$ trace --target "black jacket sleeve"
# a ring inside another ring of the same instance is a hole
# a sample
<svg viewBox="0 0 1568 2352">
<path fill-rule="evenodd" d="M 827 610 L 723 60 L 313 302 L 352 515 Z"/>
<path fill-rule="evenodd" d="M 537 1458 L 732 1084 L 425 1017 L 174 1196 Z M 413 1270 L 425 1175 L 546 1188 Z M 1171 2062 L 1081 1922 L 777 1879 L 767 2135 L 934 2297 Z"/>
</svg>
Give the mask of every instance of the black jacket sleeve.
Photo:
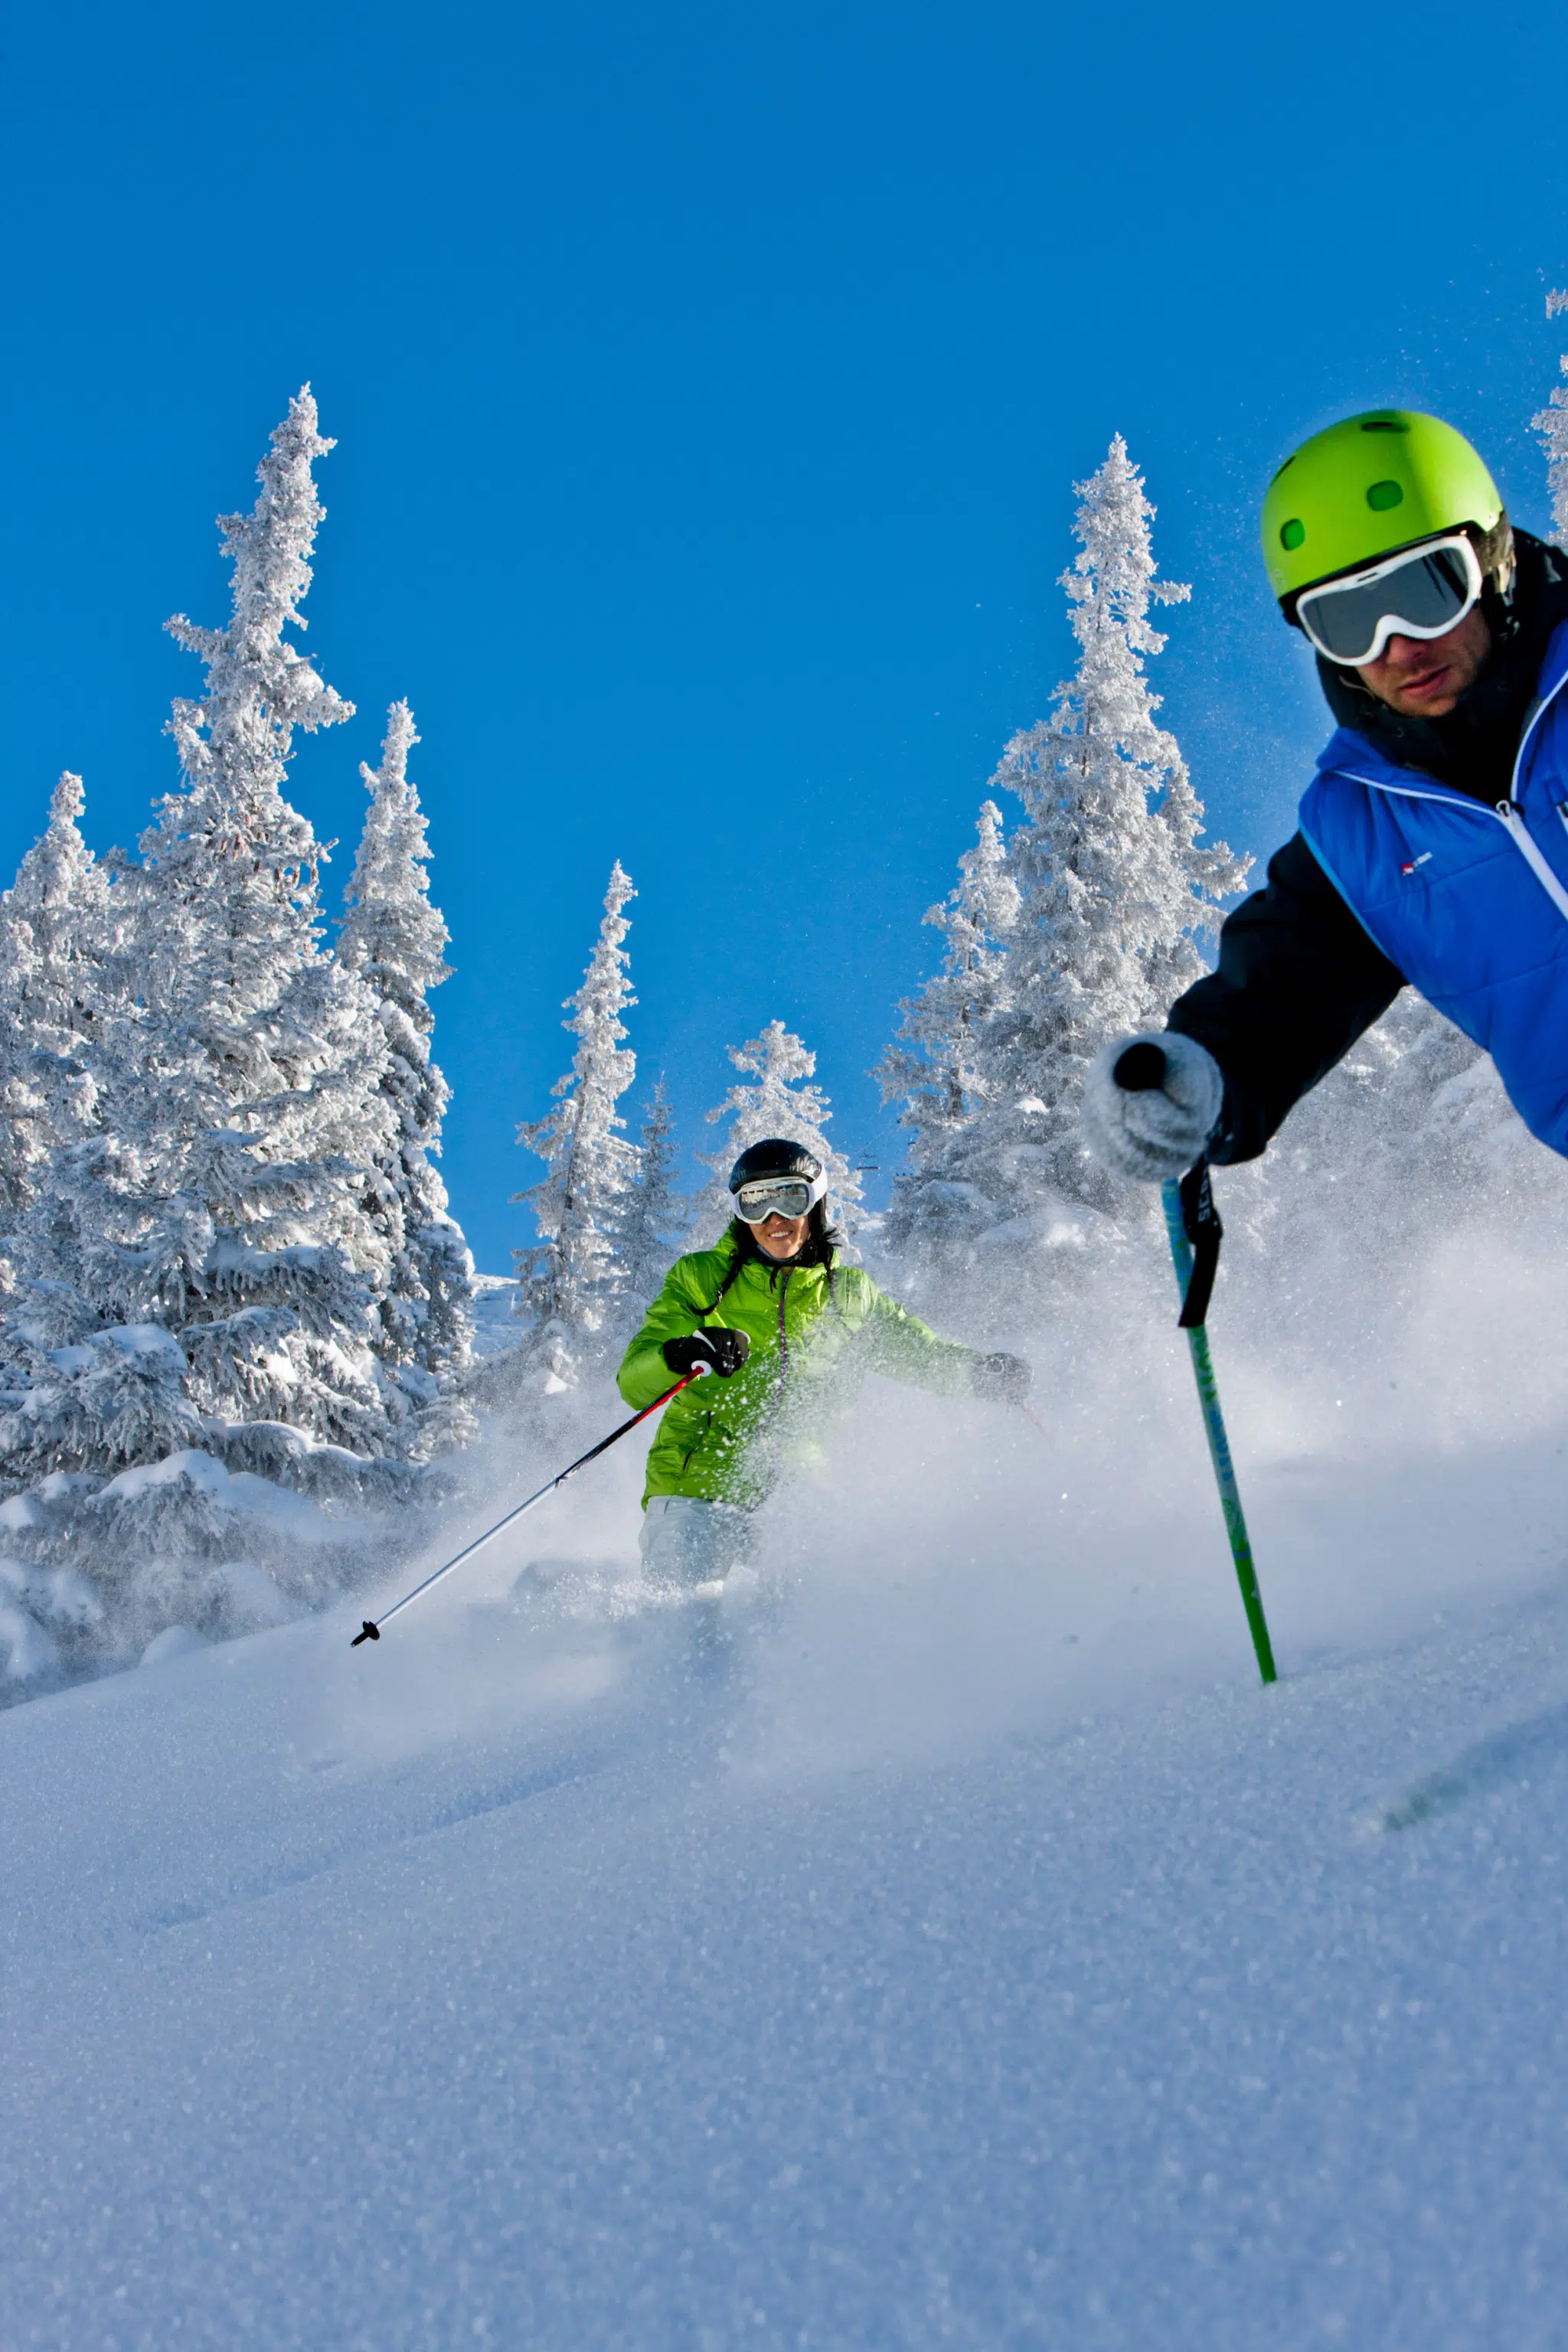
<svg viewBox="0 0 1568 2352">
<path fill-rule="evenodd" d="M 1269 861 L 1267 887 L 1249 896 L 1221 927 L 1217 969 L 1184 992 L 1169 1013 L 1168 1027 L 1202 1044 L 1217 1061 L 1226 1080 L 1224 1108 L 1208 1157 L 1222 1164 L 1258 1156 L 1294 1105 L 1317 1084 L 1387 1008 L 1404 984 L 1404 976 L 1364 931 L 1298 832 Z"/>
</svg>

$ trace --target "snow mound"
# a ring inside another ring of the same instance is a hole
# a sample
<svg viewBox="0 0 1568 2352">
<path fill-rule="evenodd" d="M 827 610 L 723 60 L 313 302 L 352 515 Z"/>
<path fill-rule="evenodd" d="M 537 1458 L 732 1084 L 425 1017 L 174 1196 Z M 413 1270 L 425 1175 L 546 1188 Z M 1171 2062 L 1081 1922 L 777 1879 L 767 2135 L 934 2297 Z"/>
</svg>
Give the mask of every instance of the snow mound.
<svg viewBox="0 0 1568 2352">
<path fill-rule="evenodd" d="M 1383 1405 L 1352 1381 L 1352 1454 L 1243 1454 L 1283 1682 L 1257 1685 L 1187 1391 L 1150 1352 L 1134 1483 L 1117 1432 L 1050 1409 L 1056 1437 L 901 1395 L 869 1396 L 839 1484 L 777 1521 L 744 1591 L 656 1607 L 602 1547 L 636 1496 L 625 1467 L 511 1535 L 363 1648 L 346 1612 L 203 1653 L 186 1619 L 145 1653 L 181 1669 L 104 1679 L 0 1717 L 6 1879 L 0 2340 L 8 2345 L 497 2347 L 963 2347 L 1225 2352 L 1345 2343 L 1397 2352 L 1554 2346 L 1568 2287 L 1561 1849 L 1568 1829 L 1568 1601 L 1562 1577 L 1560 1428 L 1522 1434 L 1484 1461 L 1414 1439 L 1430 1395 Z M 146 1486 L 230 1493 L 206 1465 Z"/>
<path fill-rule="evenodd" d="M 142 1654 L 140 1663 L 143 1666 L 153 1666 L 182 1658 L 205 1650 L 209 1646 L 202 1635 L 192 1627 L 177 1624 L 166 1628 L 148 1643 Z"/>
<path fill-rule="evenodd" d="M 75 1677 L 136 1662 L 166 1632 L 187 1631 L 206 1643 L 283 1623 L 304 1610 L 321 1606 L 416 1545 L 425 1530 L 425 1507 L 446 1491 L 444 1485 L 401 1465 L 389 1490 L 405 1505 L 395 1520 L 363 1499 L 380 1466 L 270 1426 L 248 1431 L 237 1454 L 311 1462 L 322 1472 L 321 1501 L 247 1468 L 234 1468 L 204 1448 L 184 1448 L 101 1482 L 79 1474 L 57 1473 L 0 1505 L 0 1697 L 16 1698 Z M 358 1492 L 361 1507 L 350 1508 L 342 1497 Z"/>
</svg>

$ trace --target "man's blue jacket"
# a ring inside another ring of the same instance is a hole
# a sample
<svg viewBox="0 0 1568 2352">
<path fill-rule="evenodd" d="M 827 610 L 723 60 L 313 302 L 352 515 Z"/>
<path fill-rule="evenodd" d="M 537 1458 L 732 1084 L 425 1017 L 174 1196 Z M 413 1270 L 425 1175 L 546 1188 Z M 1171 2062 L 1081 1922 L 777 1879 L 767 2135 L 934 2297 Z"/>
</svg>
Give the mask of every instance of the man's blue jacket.
<svg viewBox="0 0 1568 2352">
<path fill-rule="evenodd" d="M 1300 803 L 1300 834 L 1271 861 L 1268 887 L 1247 901 L 1223 926 L 1218 969 L 1173 1007 L 1169 1024 L 1208 1046 L 1226 1077 L 1226 1105 L 1210 1156 L 1230 1161 L 1256 1155 L 1289 1109 L 1409 982 L 1493 1057 L 1510 1097 L 1534 1135 L 1568 1157 L 1568 575 L 1557 552 L 1532 542 L 1521 551 L 1521 573 L 1534 620 L 1509 661 L 1494 654 L 1493 719 L 1486 747 L 1449 723 L 1386 725 L 1363 693 L 1350 710 L 1370 721 L 1338 728 Z M 1502 699 L 1510 668 L 1515 679 L 1510 703 Z"/>
</svg>

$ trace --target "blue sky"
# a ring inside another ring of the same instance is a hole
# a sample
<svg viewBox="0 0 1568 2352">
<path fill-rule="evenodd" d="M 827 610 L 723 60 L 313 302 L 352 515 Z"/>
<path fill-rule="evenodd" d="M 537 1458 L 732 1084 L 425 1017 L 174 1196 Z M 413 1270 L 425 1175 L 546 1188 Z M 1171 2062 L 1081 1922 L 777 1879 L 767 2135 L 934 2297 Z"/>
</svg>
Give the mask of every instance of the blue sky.
<svg viewBox="0 0 1568 2352">
<path fill-rule="evenodd" d="M 65 4 L 12 17 L 4 46 L 7 505 L 3 871 L 37 833 L 59 768 L 83 771 L 94 845 L 133 839 L 175 769 L 162 722 L 198 672 L 159 630 L 174 610 L 220 622 L 226 601 L 212 516 L 249 502 L 267 433 L 307 377 L 339 449 L 326 462 L 310 649 L 359 717 L 302 748 L 290 789 L 347 868 L 387 702 L 407 696 L 457 975 L 437 997 L 437 1052 L 456 1088 L 445 1172 L 481 1264 L 500 1271 L 529 1223 L 507 1196 L 540 1171 L 512 1139 L 565 1064 L 558 1003 L 581 976 L 613 858 L 632 872 L 638 1090 L 664 1067 L 689 1142 L 731 1080 L 723 1051 L 779 1014 L 816 1049 L 843 1149 L 889 1164 L 898 1139 L 866 1074 L 938 943 L 919 917 L 949 886 L 1001 744 L 1043 712 L 1070 658 L 1058 575 L 1070 555 L 1071 490 L 1121 429 L 1149 481 L 1163 571 L 1193 584 L 1157 678 L 1217 834 L 1262 853 L 1281 838 L 1323 720 L 1298 647 L 1274 619 L 1256 553 L 1255 501 L 1279 457 L 1336 412 L 1395 399 L 1447 413 L 1486 449 L 1517 520 L 1545 526 L 1544 466 L 1529 427 L 1568 341 L 1542 298 L 1568 277 L 1568 185 L 1559 120 L 1568 18 L 1541 5 L 1375 14 L 1360 5 L 794 9 L 324 6 L 310 16 Z"/>
</svg>

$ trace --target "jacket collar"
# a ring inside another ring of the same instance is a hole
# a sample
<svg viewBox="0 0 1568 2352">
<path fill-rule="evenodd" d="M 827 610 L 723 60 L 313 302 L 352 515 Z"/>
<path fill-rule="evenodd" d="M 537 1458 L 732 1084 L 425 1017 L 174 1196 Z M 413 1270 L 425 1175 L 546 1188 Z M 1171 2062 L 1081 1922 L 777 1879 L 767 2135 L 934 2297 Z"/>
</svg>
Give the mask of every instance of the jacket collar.
<svg viewBox="0 0 1568 2352">
<path fill-rule="evenodd" d="M 1342 725 L 1329 740 L 1316 763 L 1320 773 L 1346 772 L 1396 792 L 1421 793 L 1473 805 L 1479 801 L 1489 807 L 1504 796 L 1512 776 L 1505 777 L 1503 788 L 1490 795 L 1462 791 L 1436 771 L 1423 769 L 1416 761 L 1394 757 L 1377 733 L 1360 726 Z M 1521 708 L 1516 751 L 1536 709 L 1568 684 L 1568 619 L 1563 620 L 1551 634 L 1527 699 Z"/>
<path fill-rule="evenodd" d="M 814 1262 L 803 1265 L 799 1259 L 774 1261 L 759 1253 L 749 1253 L 740 1271 L 742 1278 L 752 1272 L 772 1284 L 777 1276 L 786 1274 L 795 1276 L 821 1276 L 826 1270 L 820 1264 Z"/>
<path fill-rule="evenodd" d="M 1498 643 L 1483 671 L 1452 713 L 1438 720 L 1406 718 L 1389 709 L 1362 685 L 1354 673 L 1319 659 L 1318 668 L 1325 697 L 1340 726 L 1398 767 L 1420 772 L 1461 794 L 1493 804 L 1507 793 L 1521 738 L 1532 704 L 1550 688 L 1544 671 L 1554 638 L 1568 616 L 1568 561 L 1561 551 L 1522 531 L 1517 531 L 1517 583 L 1510 608 L 1488 607 Z"/>
<path fill-rule="evenodd" d="M 737 1280 L 754 1269 L 766 1279 L 787 1271 L 796 1276 L 824 1275 L 827 1269 L 817 1264 L 802 1265 L 799 1260 L 773 1261 L 756 1250 L 747 1250 L 737 1272 Z M 714 1255 L 720 1258 L 726 1272 L 732 1268 L 741 1255 L 742 1245 L 732 1227 L 728 1228 L 715 1246 Z"/>
</svg>

